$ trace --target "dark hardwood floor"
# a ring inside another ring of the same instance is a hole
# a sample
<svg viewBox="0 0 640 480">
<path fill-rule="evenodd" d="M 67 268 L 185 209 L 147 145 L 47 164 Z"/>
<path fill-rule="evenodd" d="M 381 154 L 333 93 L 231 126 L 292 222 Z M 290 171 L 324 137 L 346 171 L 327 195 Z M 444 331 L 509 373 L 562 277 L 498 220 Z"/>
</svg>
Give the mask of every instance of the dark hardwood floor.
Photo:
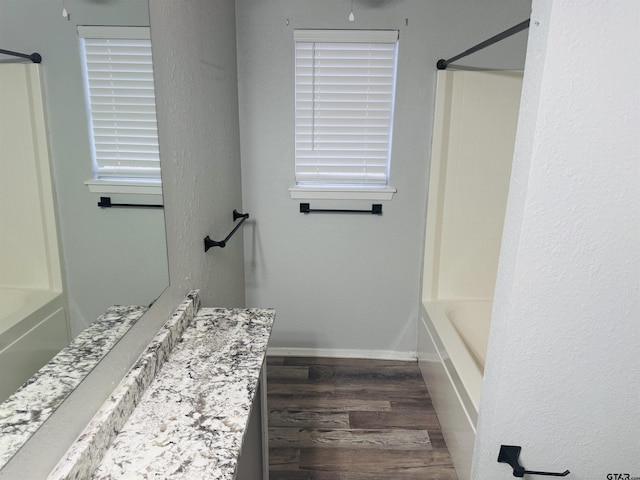
<svg viewBox="0 0 640 480">
<path fill-rule="evenodd" d="M 457 480 L 437 418 L 416 362 L 329 358 L 267 357 L 267 383 L 269 418 L 270 480 Z"/>
</svg>

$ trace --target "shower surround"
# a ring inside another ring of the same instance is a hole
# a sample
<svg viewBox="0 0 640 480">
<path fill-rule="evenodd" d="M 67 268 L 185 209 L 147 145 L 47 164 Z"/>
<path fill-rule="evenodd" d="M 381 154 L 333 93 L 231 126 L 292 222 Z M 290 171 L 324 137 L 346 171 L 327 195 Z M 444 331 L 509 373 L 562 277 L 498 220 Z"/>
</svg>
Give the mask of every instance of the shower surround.
<svg viewBox="0 0 640 480">
<path fill-rule="evenodd" d="M 39 65 L 14 63 L 0 65 L 0 201 L 0 378 L 0 402 L 8 396 L 59 351 L 69 343 L 70 337 L 63 286 L 56 220 Z"/>
<path fill-rule="evenodd" d="M 460 478 L 469 478 L 476 431 L 493 298 L 511 168 L 523 72 L 507 71 L 439 71 L 438 76 L 424 256 L 422 304 L 420 311 L 418 356 L 421 369 L 433 400 L 452 459 Z"/>
</svg>

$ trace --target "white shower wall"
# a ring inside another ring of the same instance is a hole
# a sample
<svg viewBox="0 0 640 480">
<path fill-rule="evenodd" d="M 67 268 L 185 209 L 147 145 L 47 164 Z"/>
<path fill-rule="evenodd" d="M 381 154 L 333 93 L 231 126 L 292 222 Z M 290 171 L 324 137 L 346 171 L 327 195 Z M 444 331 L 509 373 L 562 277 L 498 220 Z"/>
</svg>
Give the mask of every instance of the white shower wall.
<svg viewBox="0 0 640 480">
<path fill-rule="evenodd" d="M 0 67 L 0 287 L 26 288 L 62 291 L 62 285 L 57 232 L 53 202 L 53 196 L 39 66 L 32 64 L 7 64 Z"/>
<path fill-rule="evenodd" d="M 438 75 L 426 227 L 421 318 L 418 328 L 418 359 L 459 478 L 469 478 L 482 385 L 482 368 L 474 358 L 485 349 L 489 326 L 510 176 L 522 81 L 522 72 L 504 71 L 440 71 Z M 462 335 L 457 316 L 473 333 L 473 337 Z"/>
<path fill-rule="evenodd" d="M 440 154 L 433 156 L 431 174 L 438 176 L 438 185 L 431 181 L 430 203 L 428 221 L 434 221 L 431 250 L 426 253 L 425 272 L 432 272 L 432 276 L 425 280 L 429 298 L 456 298 L 489 299 L 493 297 L 510 175 L 523 72 L 507 71 L 440 71 L 438 81 L 439 92 L 434 139 L 440 142 Z"/>
<path fill-rule="evenodd" d="M 54 203 L 39 65 L 30 64 L 0 64 L 0 403 L 69 342 L 69 331 L 66 311 Z"/>
</svg>

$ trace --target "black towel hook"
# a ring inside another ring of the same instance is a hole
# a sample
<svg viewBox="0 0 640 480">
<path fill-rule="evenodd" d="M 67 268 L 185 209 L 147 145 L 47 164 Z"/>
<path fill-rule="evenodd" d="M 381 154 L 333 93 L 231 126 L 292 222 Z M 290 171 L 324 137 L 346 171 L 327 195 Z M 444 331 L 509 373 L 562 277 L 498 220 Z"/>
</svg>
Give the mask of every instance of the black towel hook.
<svg viewBox="0 0 640 480">
<path fill-rule="evenodd" d="M 225 248 L 226 244 L 229 240 L 240 227 L 249 217 L 249 213 L 239 213 L 234 208 L 233 213 L 233 220 L 234 222 L 241 217 L 242 219 L 227 236 L 223 241 L 217 241 L 213 240 L 208 236 L 205 237 L 204 242 L 204 248 L 206 253 L 211 247 L 218 247 Z"/>
<path fill-rule="evenodd" d="M 513 469 L 513 476 L 521 478 L 526 474 L 533 475 L 556 476 L 561 477 L 566 476 L 570 473 L 569 469 L 564 471 L 566 472 L 558 473 L 525 470 L 519 463 L 519 457 L 521 450 L 521 446 L 515 446 L 501 445 L 498 460 L 499 463 L 508 463 Z"/>
</svg>

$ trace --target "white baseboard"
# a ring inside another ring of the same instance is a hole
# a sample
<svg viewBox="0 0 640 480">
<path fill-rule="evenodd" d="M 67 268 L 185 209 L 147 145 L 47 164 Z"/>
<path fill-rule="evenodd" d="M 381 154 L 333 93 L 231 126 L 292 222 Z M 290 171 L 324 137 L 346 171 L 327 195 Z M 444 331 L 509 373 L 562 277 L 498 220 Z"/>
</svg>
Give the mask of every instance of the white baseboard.
<svg viewBox="0 0 640 480">
<path fill-rule="evenodd" d="M 357 358 L 364 359 L 399 360 L 417 360 L 417 352 L 413 351 L 366 350 L 339 349 L 303 348 L 273 347 L 269 347 L 267 351 L 267 356 L 288 356 L 311 357 Z"/>
</svg>

